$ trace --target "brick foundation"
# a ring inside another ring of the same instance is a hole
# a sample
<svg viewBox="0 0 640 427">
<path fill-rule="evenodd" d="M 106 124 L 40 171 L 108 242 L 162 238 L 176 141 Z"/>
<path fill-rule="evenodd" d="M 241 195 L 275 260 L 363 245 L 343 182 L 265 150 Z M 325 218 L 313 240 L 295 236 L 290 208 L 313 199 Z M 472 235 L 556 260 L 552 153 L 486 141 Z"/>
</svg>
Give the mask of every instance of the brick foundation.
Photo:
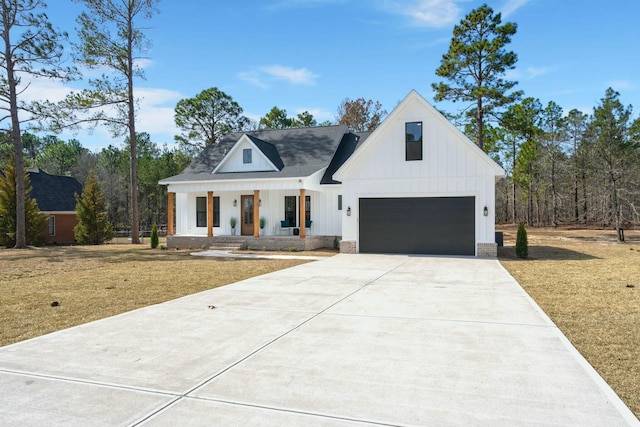
<svg viewBox="0 0 640 427">
<path fill-rule="evenodd" d="M 191 249 L 195 250 L 204 249 L 221 244 L 239 245 L 248 249 L 255 250 L 297 251 L 308 251 L 323 248 L 333 248 L 334 244 L 334 239 L 340 240 L 339 236 L 308 236 L 302 239 L 297 236 L 293 236 L 271 237 L 267 236 L 256 238 L 249 236 L 215 236 L 211 237 L 203 236 L 167 236 L 167 248 Z"/>
<path fill-rule="evenodd" d="M 477 256 L 480 257 L 493 257 L 493 258 L 497 257 L 497 247 L 498 247 L 497 243 L 478 243 L 477 246 Z"/>
<path fill-rule="evenodd" d="M 354 241 L 347 241 L 343 240 L 341 241 L 340 242 L 340 251 L 341 253 L 354 254 L 356 253 L 356 242 Z"/>
</svg>

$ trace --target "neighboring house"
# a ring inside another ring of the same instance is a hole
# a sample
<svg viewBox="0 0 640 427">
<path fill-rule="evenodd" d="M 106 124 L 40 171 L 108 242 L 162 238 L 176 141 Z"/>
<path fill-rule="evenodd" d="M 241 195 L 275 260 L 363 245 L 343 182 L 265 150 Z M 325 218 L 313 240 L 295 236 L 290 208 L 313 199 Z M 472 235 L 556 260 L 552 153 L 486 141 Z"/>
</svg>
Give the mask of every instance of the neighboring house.
<svg viewBox="0 0 640 427">
<path fill-rule="evenodd" d="M 31 197 L 36 200 L 40 211 L 48 215 L 48 228 L 41 235 L 45 243 L 54 244 L 67 244 L 75 242 L 73 230 L 78 221 L 75 212 L 76 201 L 75 194 L 81 195 L 83 186 L 74 178 L 66 176 L 51 175 L 37 168 L 29 168 L 28 172 L 32 188 Z"/>
<path fill-rule="evenodd" d="M 238 234 L 246 236 L 250 247 L 272 247 L 279 241 L 283 249 L 290 243 L 293 235 L 305 241 L 304 248 L 328 246 L 338 237 L 342 252 L 400 253 L 495 256 L 495 184 L 504 174 L 504 170 L 483 152 L 415 91 L 411 91 L 373 133 L 356 134 L 341 126 L 237 132 L 225 136 L 218 144 L 207 147 L 195 161 L 179 175 L 161 180 L 160 184 L 168 185 L 169 213 L 168 246 L 199 247 L 211 244 L 219 236 L 233 235 L 229 219 L 235 218 L 239 227 Z M 259 218 L 265 218 L 266 226 L 261 235 Z"/>
</svg>

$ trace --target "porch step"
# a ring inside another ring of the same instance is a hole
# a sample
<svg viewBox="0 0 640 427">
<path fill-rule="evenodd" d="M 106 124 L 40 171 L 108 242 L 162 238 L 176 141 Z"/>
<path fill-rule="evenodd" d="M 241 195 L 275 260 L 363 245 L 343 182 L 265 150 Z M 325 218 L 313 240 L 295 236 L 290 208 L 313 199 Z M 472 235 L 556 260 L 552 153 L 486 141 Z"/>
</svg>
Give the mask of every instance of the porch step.
<svg viewBox="0 0 640 427">
<path fill-rule="evenodd" d="M 243 244 L 233 245 L 228 245 L 216 244 L 209 247 L 210 250 L 223 251 L 233 251 L 242 250 L 244 246 Z"/>
<path fill-rule="evenodd" d="M 231 236 L 230 237 L 224 236 L 217 236 L 213 242 L 210 246 L 210 250 L 222 250 L 227 251 L 240 250 L 245 247 L 245 239 Z"/>
</svg>

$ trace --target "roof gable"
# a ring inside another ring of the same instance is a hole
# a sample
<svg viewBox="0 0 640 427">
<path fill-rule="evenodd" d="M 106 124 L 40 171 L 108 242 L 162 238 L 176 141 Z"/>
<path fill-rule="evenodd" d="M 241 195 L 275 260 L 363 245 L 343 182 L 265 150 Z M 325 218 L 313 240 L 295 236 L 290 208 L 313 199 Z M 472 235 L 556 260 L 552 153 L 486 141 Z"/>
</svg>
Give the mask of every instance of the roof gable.
<svg viewBox="0 0 640 427">
<path fill-rule="evenodd" d="M 247 136 L 262 153 L 271 163 L 277 170 L 281 170 L 284 166 L 284 164 L 278 152 L 276 147 L 272 144 L 251 136 Z"/>
<path fill-rule="evenodd" d="M 307 177 L 328 167 L 344 136 L 348 131 L 347 126 L 322 126 L 318 127 L 296 128 L 242 132 L 234 132 L 226 135 L 216 144 L 208 146 L 181 174 L 161 180 L 161 184 L 238 179 L 259 179 L 282 178 Z M 244 136 L 267 159 L 274 165 L 274 169 L 266 171 L 251 171 L 241 172 L 229 170 L 220 167 L 227 157 Z"/>
<path fill-rule="evenodd" d="M 275 146 L 260 139 L 243 134 L 236 143 L 212 172 L 213 174 L 220 173 L 239 172 L 237 173 L 252 172 L 279 171 L 284 166 Z M 249 158 L 250 162 L 245 162 L 245 150 L 250 150 Z"/>
<path fill-rule="evenodd" d="M 82 186 L 75 178 L 66 176 L 55 175 L 51 175 L 41 170 L 29 170 L 29 176 L 32 189 L 31 196 L 37 203 L 40 210 L 44 212 L 70 212 L 75 210 L 76 203 L 75 194 L 81 195 L 82 191 Z"/>
<path fill-rule="evenodd" d="M 495 161 L 488 156 L 419 94 L 412 90 L 357 149 L 353 155 L 344 162 L 334 175 L 334 179 L 343 181 L 352 175 L 356 170 L 369 169 L 369 174 L 389 170 L 395 161 L 397 178 L 408 178 L 427 175 L 436 176 L 471 174 L 494 175 L 497 179 L 506 173 Z M 404 122 L 420 121 L 424 122 L 423 148 L 425 152 L 423 161 L 405 161 Z"/>
</svg>

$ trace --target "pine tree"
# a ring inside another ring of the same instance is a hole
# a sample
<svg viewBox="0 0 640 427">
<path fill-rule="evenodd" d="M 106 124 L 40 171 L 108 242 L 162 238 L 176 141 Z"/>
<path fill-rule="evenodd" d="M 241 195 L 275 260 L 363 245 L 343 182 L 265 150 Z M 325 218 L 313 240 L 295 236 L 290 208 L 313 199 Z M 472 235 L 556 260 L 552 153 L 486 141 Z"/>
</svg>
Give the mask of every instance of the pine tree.
<svg viewBox="0 0 640 427">
<path fill-rule="evenodd" d="M 522 221 L 519 225 L 517 232 L 515 249 L 516 255 L 520 258 L 528 258 L 528 240 L 527 233 L 525 227 L 525 225 Z"/>
<path fill-rule="evenodd" d="M 486 125 L 489 117 L 516 101 L 523 93 L 519 91 L 511 91 L 518 82 L 505 79 L 508 71 L 514 69 L 517 61 L 517 54 L 506 49 L 517 29 L 517 24 L 510 22 L 502 23 L 501 13 L 494 13 L 492 8 L 485 4 L 471 12 L 455 27 L 448 52 L 443 55 L 440 66 L 436 71 L 437 76 L 442 77 L 445 81 L 432 84 L 436 101 L 449 101 L 475 104 L 463 107 L 476 133 L 476 144 L 486 152 L 491 151 L 484 144 L 487 133 Z"/>
<path fill-rule="evenodd" d="M 81 196 L 76 195 L 76 216 L 78 219 L 78 223 L 74 228 L 75 239 L 81 244 L 92 244 L 96 245 L 112 239 L 114 235 L 111 225 L 108 220 L 104 200 L 104 195 L 96 179 L 94 172 L 91 170 L 88 176 L 86 185 Z"/>
<path fill-rule="evenodd" d="M 11 157 L 0 175 L 0 245 L 7 247 L 12 247 L 16 245 L 16 218 L 17 214 L 16 197 L 16 169 L 13 157 Z M 32 191 L 28 174 L 24 173 L 25 202 L 25 232 L 27 244 L 35 244 L 40 242 L 40 234 L 47 228 L 47 215 L 41 213 L 35 200 L 30 197 L 31 189 Z"/>
<path fill-rule="evenodd" d="M 159 241 L 157 225 L 154 221 L 152 228 L 150 240 L 151 248 L 153 249 L 157 249 L 159 245 Z"/>
</svg>

